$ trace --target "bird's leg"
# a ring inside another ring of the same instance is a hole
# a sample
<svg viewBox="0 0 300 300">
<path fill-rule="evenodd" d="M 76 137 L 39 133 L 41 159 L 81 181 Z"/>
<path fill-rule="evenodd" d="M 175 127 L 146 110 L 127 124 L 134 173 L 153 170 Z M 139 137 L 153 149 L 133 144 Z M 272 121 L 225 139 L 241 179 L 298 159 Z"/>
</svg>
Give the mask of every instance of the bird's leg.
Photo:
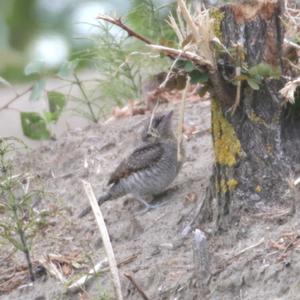
<svg viewBox="0 0 300 300">
<path fill-rule="evenodd" d="M 135 199 L 137 200 L 145 206 L 145 208 L 140 212 L 144 213 L 149 211 L 149 210 L 157 208 L 163 205 L 164 204 L 157 204 L 153 205 L 148 203 L 153 200 L 153 196 L 147 195 L 148 196 L 134 195 Z"/>
</svg>

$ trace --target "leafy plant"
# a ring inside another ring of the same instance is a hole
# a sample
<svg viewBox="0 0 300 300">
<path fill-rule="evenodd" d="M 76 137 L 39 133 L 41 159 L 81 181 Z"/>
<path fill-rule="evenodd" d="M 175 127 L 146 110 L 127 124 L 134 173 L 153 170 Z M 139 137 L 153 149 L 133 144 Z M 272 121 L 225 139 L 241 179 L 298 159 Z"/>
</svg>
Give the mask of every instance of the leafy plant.
<svg viewBox="0 0 300 300">
<path fill-rule="evenodd" d="M 153 0 L 131 0 L 132 7 L 133 7 L 132 11 L 128 14 L 127 19 L 128 24 L 135 30 L 141 34 L 148 37 L 155 43 L 159 43 L 165 45 L 173 45 L 175 38 L 174 32 L 171 28 L 166 22 L 166 18 L 172 9 L 175 9 L 175 2 L 166 4 L 160 6 L 156 5 L 157 2 Z"/>
<path fill-rule="evenodd" d="M 35 280 L 30 252 L 31 248 L 31 242 L 40 227 L 45 221 L 45 215 L 37 212 L 32 207 L 32 201 L 35 199 L 44 195 L 43 191 L 37 190 L 30 190 L 27 176 L 23 174 L 13 175 L 13 168 L 8 156 L 17 149 L 18 145 L 24 146 L 24 144 L 15 138 L 0 138 L 0 205 L 3 209 L 5 213 L 0 222 L 0 242 L 8 242 L 17 250 L 23 252 L 27 263 L 31 281 Z"/>
<path fill-rule="evenodd" d="M 51 123 L 56 123 L 64 108 L 66 104 L 65 94 L 60 93 L 55 91 L 51 91 L 47 93 L 48 101 L 49 111 L 45 112 L 42 114 L 35 112 L 22 112 L 20 113 L 22 129 L 25 136 L 35 140 L 49 139 L 52 135 L 49 127 Z"/>
<path fill-rule="evenodd" d="M 122 105 L 129 100 L 141 98 L 142 90 L 142 78 L 145 74 L 164 71 L 169 65 L 167 59 L 158 54 L 153 55 L 145 45 L 129 38 L 125 32 L 117 31 L 115 27 L 106 23 L 99 22 L 97 26 L 99 30 L 99 36 L 94 40 L 95 44 L 93 48 L 83 50 L 74 54 L 74 58 L 69 61 L 64 62 L 56 72 L 46 69 L 44 62 L 39 60 L 31 62 L 24 68 L 24 74 L 35 81 L 32 87 L 28 90 L 16 95 L 13 99 L 9 100 L 7 105 L 0 107 L 0 110 L 9 108 L 10 104 L 26 93 L 30 93 L 29 100 L 38 101 L 45 92 L 46 82 L 45 78 L 50 76 L 58 78 L 64 84 L 63 88 L 69 88 L 69 94 L 64 94 L 56 90 L 47 92 L 49 110 L 43 113 L 33 112 L 21 112 L 20 115 L 22 128 L 24 135 L 32 139 L 41 140 L 53 137 L 51 125 L 56 123 L 66 107 L 66 102 L 71 100 L 76 106 L 71 109 L 77 114 L 95 123 L 114 105 Z M 158 7 L 153 0 L 133 0 L 134 9 L 129 14 L 126 21 L 129 26 L 138 27 L 141 33 L 146 30 L 150 39 L 154 42 L 170 45 L 174 37 L 174 33 L 165 21 L 168 12 L 173 4 Z M 78 69 L 83 66 L 92 68 L 100 74 L 99 78 L 85 80 L 80 78 Z M 1 77 L 0 83 L 7 86 L 11 84 Z M 75 85 L 79 94 L 70 93 Z M 88 81 L 94 82 L 92 89 L 87 85 Z M 195 78 L 200 76 L 202 81 L 203 74 L 195 74 Z"/>
<path fill-rule="evenodd" d="M 118 37 L 112 32 L 111 27 L 105 24 L 99 26 L 100 36 L 97 46 L 98 52 L 97 57 L 95 58 L 97 67 L 101 73 L 102 77 L 99 82 L 99 88 L 104 97 L 104 100 L 110 100 L 119 105 L 123 104 L 126 99 L 133 99 L 139 97 L 141 90 L 140 91 L 141 83 L 141 77 L 139 69 L 139 62 L 130 56 L 132 52 L 131 44 L 128 41 L 127 37 L 123 34 Z"/>
</svg>

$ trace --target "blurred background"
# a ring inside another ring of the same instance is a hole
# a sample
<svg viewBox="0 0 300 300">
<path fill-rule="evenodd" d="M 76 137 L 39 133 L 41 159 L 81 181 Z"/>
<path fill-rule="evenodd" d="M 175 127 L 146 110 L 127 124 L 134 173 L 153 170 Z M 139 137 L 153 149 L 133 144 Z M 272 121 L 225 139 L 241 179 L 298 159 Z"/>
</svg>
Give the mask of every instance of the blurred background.
<svg viewBox="0 0 300 300">
<path fill-rule="evenodd" d="M 107 25 L 96 20 L 96 16 L 100 14 L 107 14 L 120 17 L 135 30 L 160 43 L 162 38 L 167 39 L 168 32 L 165 20 L 174 1 L 168 0 L 67 0 L 0 0 L 0 136 L 18 136 L 30 144 L 37 145 L 36 141 L 24 137 L 24 124 L 19 116 L 24 112 L 36 112 L 48 128 L 48 119 L 49 102 L 47 98 L 47 92 L 54 90 L 69 96 L 66 112 L 55 123 L 54 136 L 58 136 L 68 128 L 73 128 L 98 121 L 101 114 L 107 111 L 105 107 L 111 107 L 115 105 L 123 105 L 127 100 L 139 98 L 141 93 L 141 75 L 138 70 L 140 66 L 138 60 L 131 55 L 132 49 L 141 49 L 145 46 L 137 43 L 130 49 L 127 36 L 118 28 Z M 64 73 L 76 68 L 77 79 Z M 68 81 L 61 81 L 62 77 L 67 77 L 74 82 L 67 86 Z M 91 98 L 93 94 L 92 109 L 92 113 L 88 102 Z M 44 140 L 42 135 L 34 140 Z M 158 62 L 159 69 L 165 64 Z M 32 86 L 28 93 L 23 93 Z"/>
<path fill-rule="evenodd" d="M 66 60 L 77 51 L 91 44 L 90 40 L 99 32 L 95 18 L 99 14 L 113 14 L 116 16 L 126 16 L 129 11 L 140 5 L 143 1 L 115 0 L 104 1 L 72 0 L 0 0 L 0 74 L 8 80 L 19 80 L 25 79 L 19 71 L 30 61 L 39 59 L 44 61 L 47 67 L 52 68 L 58 67 L 62 62 Z M 158 5 L 162 5 L 171 1 L 152 1 Z"/>
</svg>

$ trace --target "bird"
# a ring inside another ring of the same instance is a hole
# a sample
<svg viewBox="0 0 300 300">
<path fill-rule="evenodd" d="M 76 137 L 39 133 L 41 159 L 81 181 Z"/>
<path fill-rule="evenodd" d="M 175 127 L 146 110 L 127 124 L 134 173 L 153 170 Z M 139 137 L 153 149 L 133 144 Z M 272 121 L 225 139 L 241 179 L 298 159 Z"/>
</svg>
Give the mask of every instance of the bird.
<svg viewBox="0 0 300 300">
<path fill-rule="evenodd" d="M 141 134 L 141 145 L 136 148 L 131 154 L 122 161 L 111 175 L 108 181 L 109 190 L 98 199 L 99 206 L 105 202 L 111 200 L 130 194 L 136 199 L 144 204 L 147 210 L 156 207 L 148 203 L 154 196 L 163 192 L 173 181 L 176 177 L 181 167 L 183 159 L 178 160 L 178 146 L 177 139 L 172 129 L 172 121 L 173 111 L 169 111 L 165 113 L 157 114 L 153 117 L 148 119 Z M 91 207 L 87 207 L 77 216 L 81 219 L 91 211 Z M 183 153 L 183 147 L 180 145 L 181 153 Z"/>
</svg>

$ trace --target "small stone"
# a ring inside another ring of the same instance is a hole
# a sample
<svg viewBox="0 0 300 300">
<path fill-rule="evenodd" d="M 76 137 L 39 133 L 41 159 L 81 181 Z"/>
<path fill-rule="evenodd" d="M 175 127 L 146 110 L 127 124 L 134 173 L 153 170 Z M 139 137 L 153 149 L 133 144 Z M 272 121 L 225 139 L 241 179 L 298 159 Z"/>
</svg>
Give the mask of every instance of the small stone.
<svg viewBox="0 0 300 300">
<path fill-rule="evenodd" d="M 260 196 L 257 194 L 251 194 L 249 198 L 250 200 L 256 202 L 261 200 Z"/>
</svg>

